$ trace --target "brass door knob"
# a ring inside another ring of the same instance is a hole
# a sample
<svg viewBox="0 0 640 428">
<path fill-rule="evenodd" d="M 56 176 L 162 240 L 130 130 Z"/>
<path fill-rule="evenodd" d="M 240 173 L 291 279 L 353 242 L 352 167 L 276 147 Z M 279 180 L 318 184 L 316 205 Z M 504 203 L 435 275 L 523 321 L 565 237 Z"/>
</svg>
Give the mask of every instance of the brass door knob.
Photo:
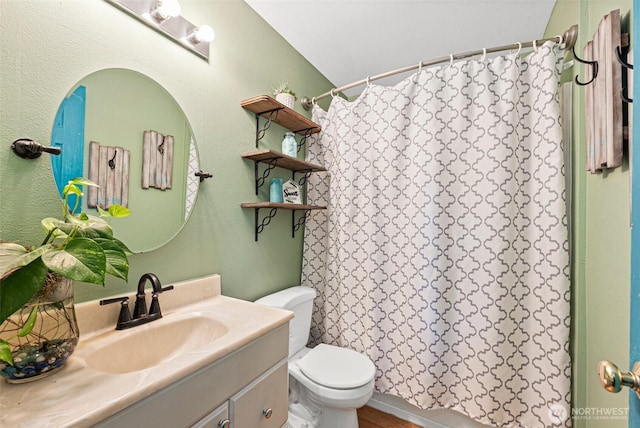
<svg viewBox="0 0 640 428">
<path fill-rule="evenodd" d="M 609 392 L 616 393 L 620 392 L 624 387 L 628 387 L 632 389 L 640 396 L 640 362 L 636 362 L 631 372 L 623 373 L 619 369 L 614 363 L 605 360 L 598 363 L 598 372 L 600 381 L 604 389 Z"/>
<path fill-rule="evenodd" d="M 228 428 L 230 427 L 230 423 L 229 419 L 224 419 L 218 423 L 218 427 L 221 428 Z"/>
<path fill-rule="evenodd" d="M 270 408 L 268 408 L 263 410 L 263 414 L 266 419 L 269 419 L 272 415 L 272 409 Z"/>
</svg>

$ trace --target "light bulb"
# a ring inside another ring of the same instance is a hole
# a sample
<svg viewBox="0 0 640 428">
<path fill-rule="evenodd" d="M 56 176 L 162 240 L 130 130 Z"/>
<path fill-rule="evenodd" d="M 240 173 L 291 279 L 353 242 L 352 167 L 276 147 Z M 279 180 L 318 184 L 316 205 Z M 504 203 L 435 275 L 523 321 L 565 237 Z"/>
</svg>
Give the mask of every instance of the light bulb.
<svg viewBox="0 0 640 428">
<path fill-rule="evenodd" d="M 169 18 L 179 16 L 181 11 L 181 7 L 178 0 L 159 0 L 156 5 L 154 9 L 151 13 L 151 16 L 159 23 L 161 23 L 169 19 Z"/>
<path fill-rule="evenodd" d="M 188 40 L 194 44 L 198 44 L 202 42 L 210 42 L 214 39 L 215 35 L 214 30 L 208 25 L 203 25 L 199 27 L 194 29 L 188 36 Z"/>
</svg>

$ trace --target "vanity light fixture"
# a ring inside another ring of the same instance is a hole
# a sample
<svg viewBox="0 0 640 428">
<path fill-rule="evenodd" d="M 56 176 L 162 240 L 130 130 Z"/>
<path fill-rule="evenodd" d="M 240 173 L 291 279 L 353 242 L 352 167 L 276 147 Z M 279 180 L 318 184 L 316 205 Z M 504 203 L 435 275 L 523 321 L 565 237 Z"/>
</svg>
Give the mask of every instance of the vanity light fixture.
<svg viewBox="0 0 640 428">
<path fill-rule="evenodd" d="M 163 34 L 178 44 L 205 59 L 209 59 L 209 46 L 214 36 L 214 30 L 209 25 L 202 25 L 198 27 L 180 15 L 181 9 L 178 0 L 105 0 L 141 21 L 146 25 Z"/>
<path fill-rule="evenodd" d="M 160 24 L 171 18 L 179 16 L 181 11 L 181 6 L 177 0 L 158 0 L 156 4 L 150 12 L 150 16 L 159 24 Z"/>
<path fill-rule="evenodd" d="M 202 25 L 202 26 L 195 28 L 187 36 L 187 40 L 191 43 L 195 45 L 204 42 L 209 43 L 214 40 L 215 35 L 214 30 L 208 25 Z"/>
</svg>

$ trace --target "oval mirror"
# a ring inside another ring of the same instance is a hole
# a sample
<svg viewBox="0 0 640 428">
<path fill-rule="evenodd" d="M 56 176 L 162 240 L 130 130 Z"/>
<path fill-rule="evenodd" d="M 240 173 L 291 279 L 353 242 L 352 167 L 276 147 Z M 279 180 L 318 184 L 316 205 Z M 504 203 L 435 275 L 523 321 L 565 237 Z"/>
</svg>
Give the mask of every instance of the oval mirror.
<svg viewBox="0 0 640 428">
<path fill-rule="evenodd" d="M 115 202 L 131 209 L 131 216 L 111 222 L 116 236 L 135 252 L 151 251 L 169 242 L 182 228 L 191 214 L 200 181 L 195 174 L 199 169 L 196 143 L 189 123 L 182 109 L 170 94 L 159 84 L 145 75 L 126 69 L 105 69 L 86 76 L 72 88 L 60 105 L 53 126 L 51 144 L 62 149 L 60 156 L 51 156 L 53 173 L 60 194 L 69 179 L 80 176 L 88 178 L 101 185 L 99 189 L 85 188 L 81 203 L 87 213 L 95 212 L 95 204 L 104 208 Z"/>
</svg>

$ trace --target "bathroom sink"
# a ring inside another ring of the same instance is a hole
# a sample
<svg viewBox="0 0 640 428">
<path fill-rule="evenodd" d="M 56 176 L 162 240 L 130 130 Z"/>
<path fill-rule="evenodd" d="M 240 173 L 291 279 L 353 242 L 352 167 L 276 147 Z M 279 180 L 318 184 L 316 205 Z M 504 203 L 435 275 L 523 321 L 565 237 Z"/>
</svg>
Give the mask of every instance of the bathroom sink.
<svg viewBox="0 0 640 428">
<path fill-rule="evenodd" d="M 197 350 L 209 344 L 223 336 L 228 332 L 227 326 L 215 319 L 215 314 L 208 312 L 198 312 L 170 315 L 149 323 L 126 330 L 114 330 L 92 338 L 79 346 L 74 355 L 83 361 L 86 366 L 101 372 L 113 374 L 120 374 L 138 371 L 153 367 L 173 359 L 179 359 L 181 355 Z"/>
</svg>

